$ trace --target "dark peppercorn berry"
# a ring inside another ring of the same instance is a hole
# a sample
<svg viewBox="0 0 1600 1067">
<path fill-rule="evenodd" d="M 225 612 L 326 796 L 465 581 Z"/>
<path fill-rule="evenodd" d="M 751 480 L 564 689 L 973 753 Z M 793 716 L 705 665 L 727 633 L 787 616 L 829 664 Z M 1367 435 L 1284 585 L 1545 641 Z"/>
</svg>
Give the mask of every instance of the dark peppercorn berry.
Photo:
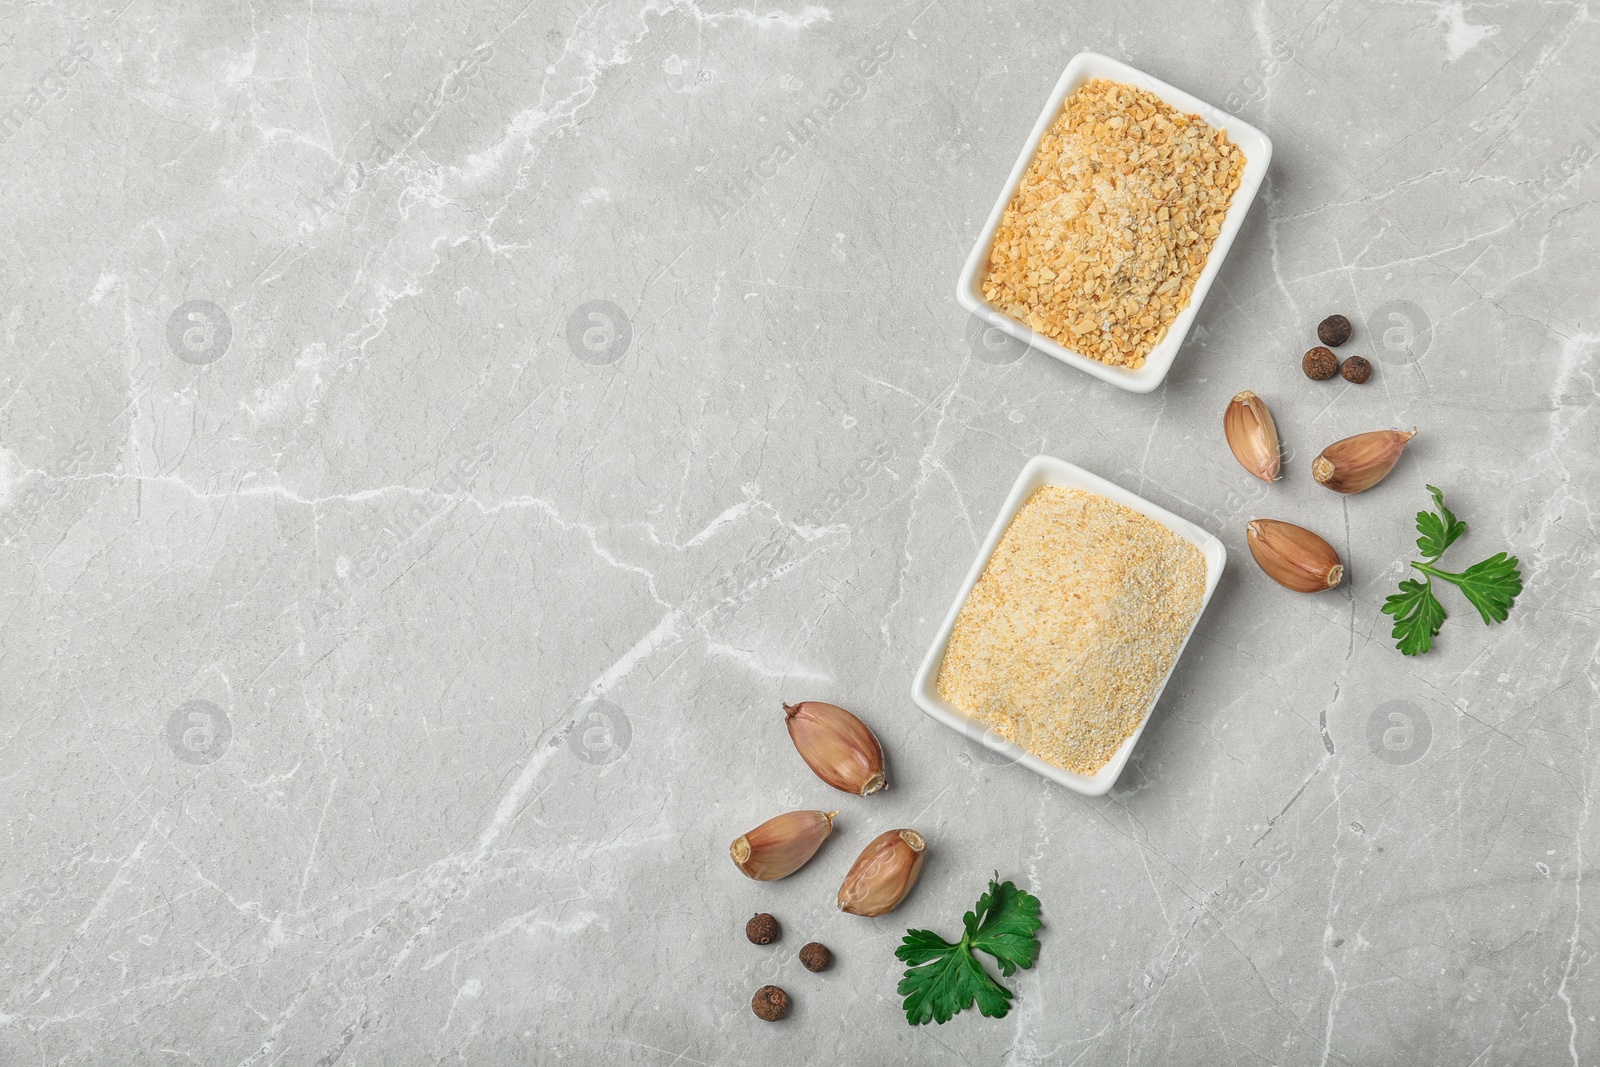
<svg viewBox="0 0 1600 1067">
<path fill-rule="evenodd" d="M 767 985 L 760 988 L 755 994 L 752 1000 L 752 1010 L 760 1018 L 767 1021 L 779 1021 L 787 1015 L 790 1005 L 788 994 L 781 988 L 773 985 Z"/>
<path fill-rule="evenodd" d="M 746 935 L 753 944 L 764 945 L 770 944 L 781 936 L 781 928 L 778 922 L 772 915 L 765 913 L 757 913 L 746 923 Z"/>
<path fill-rule="evenodd" d="M 1348 381 L 1355 384 L 1362 384 L 1368 381 L 1372 373 L 1372 364 L 1362 356 L 1350 356 L 1345 359 L 1341 367 L 1341 375 Z"/>
<path fill-rule="evenodd" d="M 1338 347 L 1348 341 L 1352 333 L 1352 325 L 1349 319 L 1343 315 L 1335 314 L 1323 319 L 1317 329 L 1318 338 L 1323 344 L 1334 347 Z"/>
<path fill-rule="evenodd" d="M 1305 353 L 1302 362 L 1302 368 L 1307 377 L 1319 381 L 1331 379 L 1339 370 L 1339 360 L 1329 348 L 1319 346 L 1311 349 Z"/>
<path fill-rule="evenodd" d="M 831 951 L 823 944 L 816 942 L 812 942 L 805 945 L 799 952 L 799 958 L 802 964 L 809 970 L 813 972 L 819 972 L 828 968 L 831 964 L 833 957 Z"/>
</svg>

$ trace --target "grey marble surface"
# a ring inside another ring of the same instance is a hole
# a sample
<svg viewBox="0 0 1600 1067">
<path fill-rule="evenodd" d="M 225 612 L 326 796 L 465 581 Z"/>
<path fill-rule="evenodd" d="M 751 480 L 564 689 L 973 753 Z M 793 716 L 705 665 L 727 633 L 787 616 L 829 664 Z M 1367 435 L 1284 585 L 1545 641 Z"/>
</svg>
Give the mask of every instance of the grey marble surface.
<svg viewBox="0 0 1600 1067">
<path fill-rule="evenodd" d="M 1597 610 L 1597 101 L 1600 16 L 1582 3 L 1035 4 L 347 3 L 174 4 L 8 4 L 0 16 L 4 365 L 0 370 L 0 826 L 0 1064 L 31 1064 L 1590 1064 L 1600 1059 L 1593 888 Z M 1089 48 L 1126 60 L 1258 124 L 1276 141 L 1271 174 L 1165 387 L 1140 397 L 983 335 L 953 301 L 953 279 L 1044 99 L 1071 55 Z M 1073 460 L 1220 534 L 1233 561 L 1121 783 L 1090 801 L 995 760 L 912 705 L 908 683 L 1017 470 L 1037 452 Z M 1010 1016 L 911 1029 L 899 1012 L 893 949 L 907 925 L 950 931 L 996 869 L 1040 895 L 1048 928 Z M 1511 548 L 1528 584 L 1508 623 L 1487 630 L 1458 598 L 1434 653 L 1401 658 L 1377 609 L 1403 570 L 1428 481 L 1473 525 L 1459 562 Z M 874 724 L 890 753 L 893 789 L 869 800 L 833 794 L 802 767 L 781 727 L 780 700 L 844 702 Z M 904 824 L 931 841 L 921 885 L 892 916 L 858 920 L 831 907 L 840 874 L 871 835 Z M 1339 592 L 1299 597 L 1266 582 L 1244 550 L 1245 520 L 1290 518 L 1326 533 L 1351 566 Z M 725 858 L 729 839 L 779 810 L 839 806 L 839 831 L 809 868 L 779 884 L 747 882 Z M 1349 432 L 1415 424 L 1422 434 L 1388 482 L 1350 499 L 1312 484 L 1308 458 Z M 1226 399 L 1247 387 L 1269 398 L 1291 453 L 1287 480 L 1267 489 L 1236 468 L 1219 434 Z M 1296 366 L 1319 318 L 1344 311 L 1378 370 L 1367 386 L 1307 382 Z M 794 994 L 795 1013 L 777 1028 L 751 1016 L 751 991 L 772 980 Z M 789 931 L 772 950 L 743 941 L 744 919 L 772 910 Z M 814 937 L 838 953 L 832 972 L 809 975 L 793 952 Z"/>
</svg>

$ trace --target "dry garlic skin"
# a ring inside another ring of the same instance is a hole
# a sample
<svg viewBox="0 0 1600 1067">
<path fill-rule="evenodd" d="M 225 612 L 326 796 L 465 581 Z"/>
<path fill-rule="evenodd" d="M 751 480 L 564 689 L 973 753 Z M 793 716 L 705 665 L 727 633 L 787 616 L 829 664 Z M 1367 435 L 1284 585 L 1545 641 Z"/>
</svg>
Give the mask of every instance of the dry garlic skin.
<svg viewBox="0 0 1600 1067">
<path fill-rule="evenodd" d="M 1047 485 L 1035 491 L 1014 518 L 959 613 L 941 667 L 936 689 L 954 706 L 1045 761 L 1074 773 L 1092 776 L 1141 724 L 1203 605 L 1208 568 L 1202 551 L 1158 522 L 1095 493 Z"/>
</svg>

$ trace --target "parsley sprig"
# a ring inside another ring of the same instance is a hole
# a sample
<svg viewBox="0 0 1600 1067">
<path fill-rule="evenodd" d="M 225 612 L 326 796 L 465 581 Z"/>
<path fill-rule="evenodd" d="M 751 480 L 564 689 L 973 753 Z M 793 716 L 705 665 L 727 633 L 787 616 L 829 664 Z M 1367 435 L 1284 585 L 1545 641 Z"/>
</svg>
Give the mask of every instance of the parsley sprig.
<svg viewBox="0 0 1600 1067">
<path fill-rule="evenodd" d="M 963 916 L 964 931 L 959 942 L 951 943 L 929 930 L 908 930 L 895 956 L 909 965 L 898 987 L 909 1024 L 918 1025 L 933 1019 L 942 1024 L 976 1001 L 982 1015 L 997 1018 L 1007 1015 L 1013 993 L 993 978 L 974 954 L 975 949 L 993 955 L 1004 977 L 1032 966 L 1040 945 L 1034 934 L 1041 926 L 1038 899 L 1010 882 L 999 883 L 996 876 L 973 910 Z"/>
<path fill-rule="evenodd" d="M 1400 582 L 1398 592 L 1387 597 L 1381 610 L 1395 618 L 1392 635 L 1397 641 L 1397 647 L 1405 656 L 1427 653 L 1448 614 L 1433 592 L 1433 578 L 1455 585 L 1478 611 L 1485 624 L 1504 621 L 1522 587 L 1517 558 L 1502 551 L 1456 574 L 1435 566 L 1446 550 L 1467 532 L 1467 525 L 1449 510 L 1438 487 L 1428 485 L 1436 510 L 1417 513 L 1418 551 L 1427 559 L 1423 562 L 1413 561 L 1410 565 L 1424 575 L 1424 580 L 1406 579 Z"/>
</svg>

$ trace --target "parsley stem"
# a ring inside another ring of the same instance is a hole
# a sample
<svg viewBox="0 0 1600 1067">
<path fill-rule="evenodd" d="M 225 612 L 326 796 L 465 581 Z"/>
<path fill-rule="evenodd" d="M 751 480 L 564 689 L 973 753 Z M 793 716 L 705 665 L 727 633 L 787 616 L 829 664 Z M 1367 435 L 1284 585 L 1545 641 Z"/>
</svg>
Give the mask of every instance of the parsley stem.
<svg viewBox="0 0 1600 1067">
<path fill-rule="evenodd" d="M 1459 585 L 1461 580 L 1466 576 L 1443 571 L 1429 564 L 1413 561 L 1410 565 L 1427 575 L 1449 581 L 1453 584 Z"/>
</svg>

